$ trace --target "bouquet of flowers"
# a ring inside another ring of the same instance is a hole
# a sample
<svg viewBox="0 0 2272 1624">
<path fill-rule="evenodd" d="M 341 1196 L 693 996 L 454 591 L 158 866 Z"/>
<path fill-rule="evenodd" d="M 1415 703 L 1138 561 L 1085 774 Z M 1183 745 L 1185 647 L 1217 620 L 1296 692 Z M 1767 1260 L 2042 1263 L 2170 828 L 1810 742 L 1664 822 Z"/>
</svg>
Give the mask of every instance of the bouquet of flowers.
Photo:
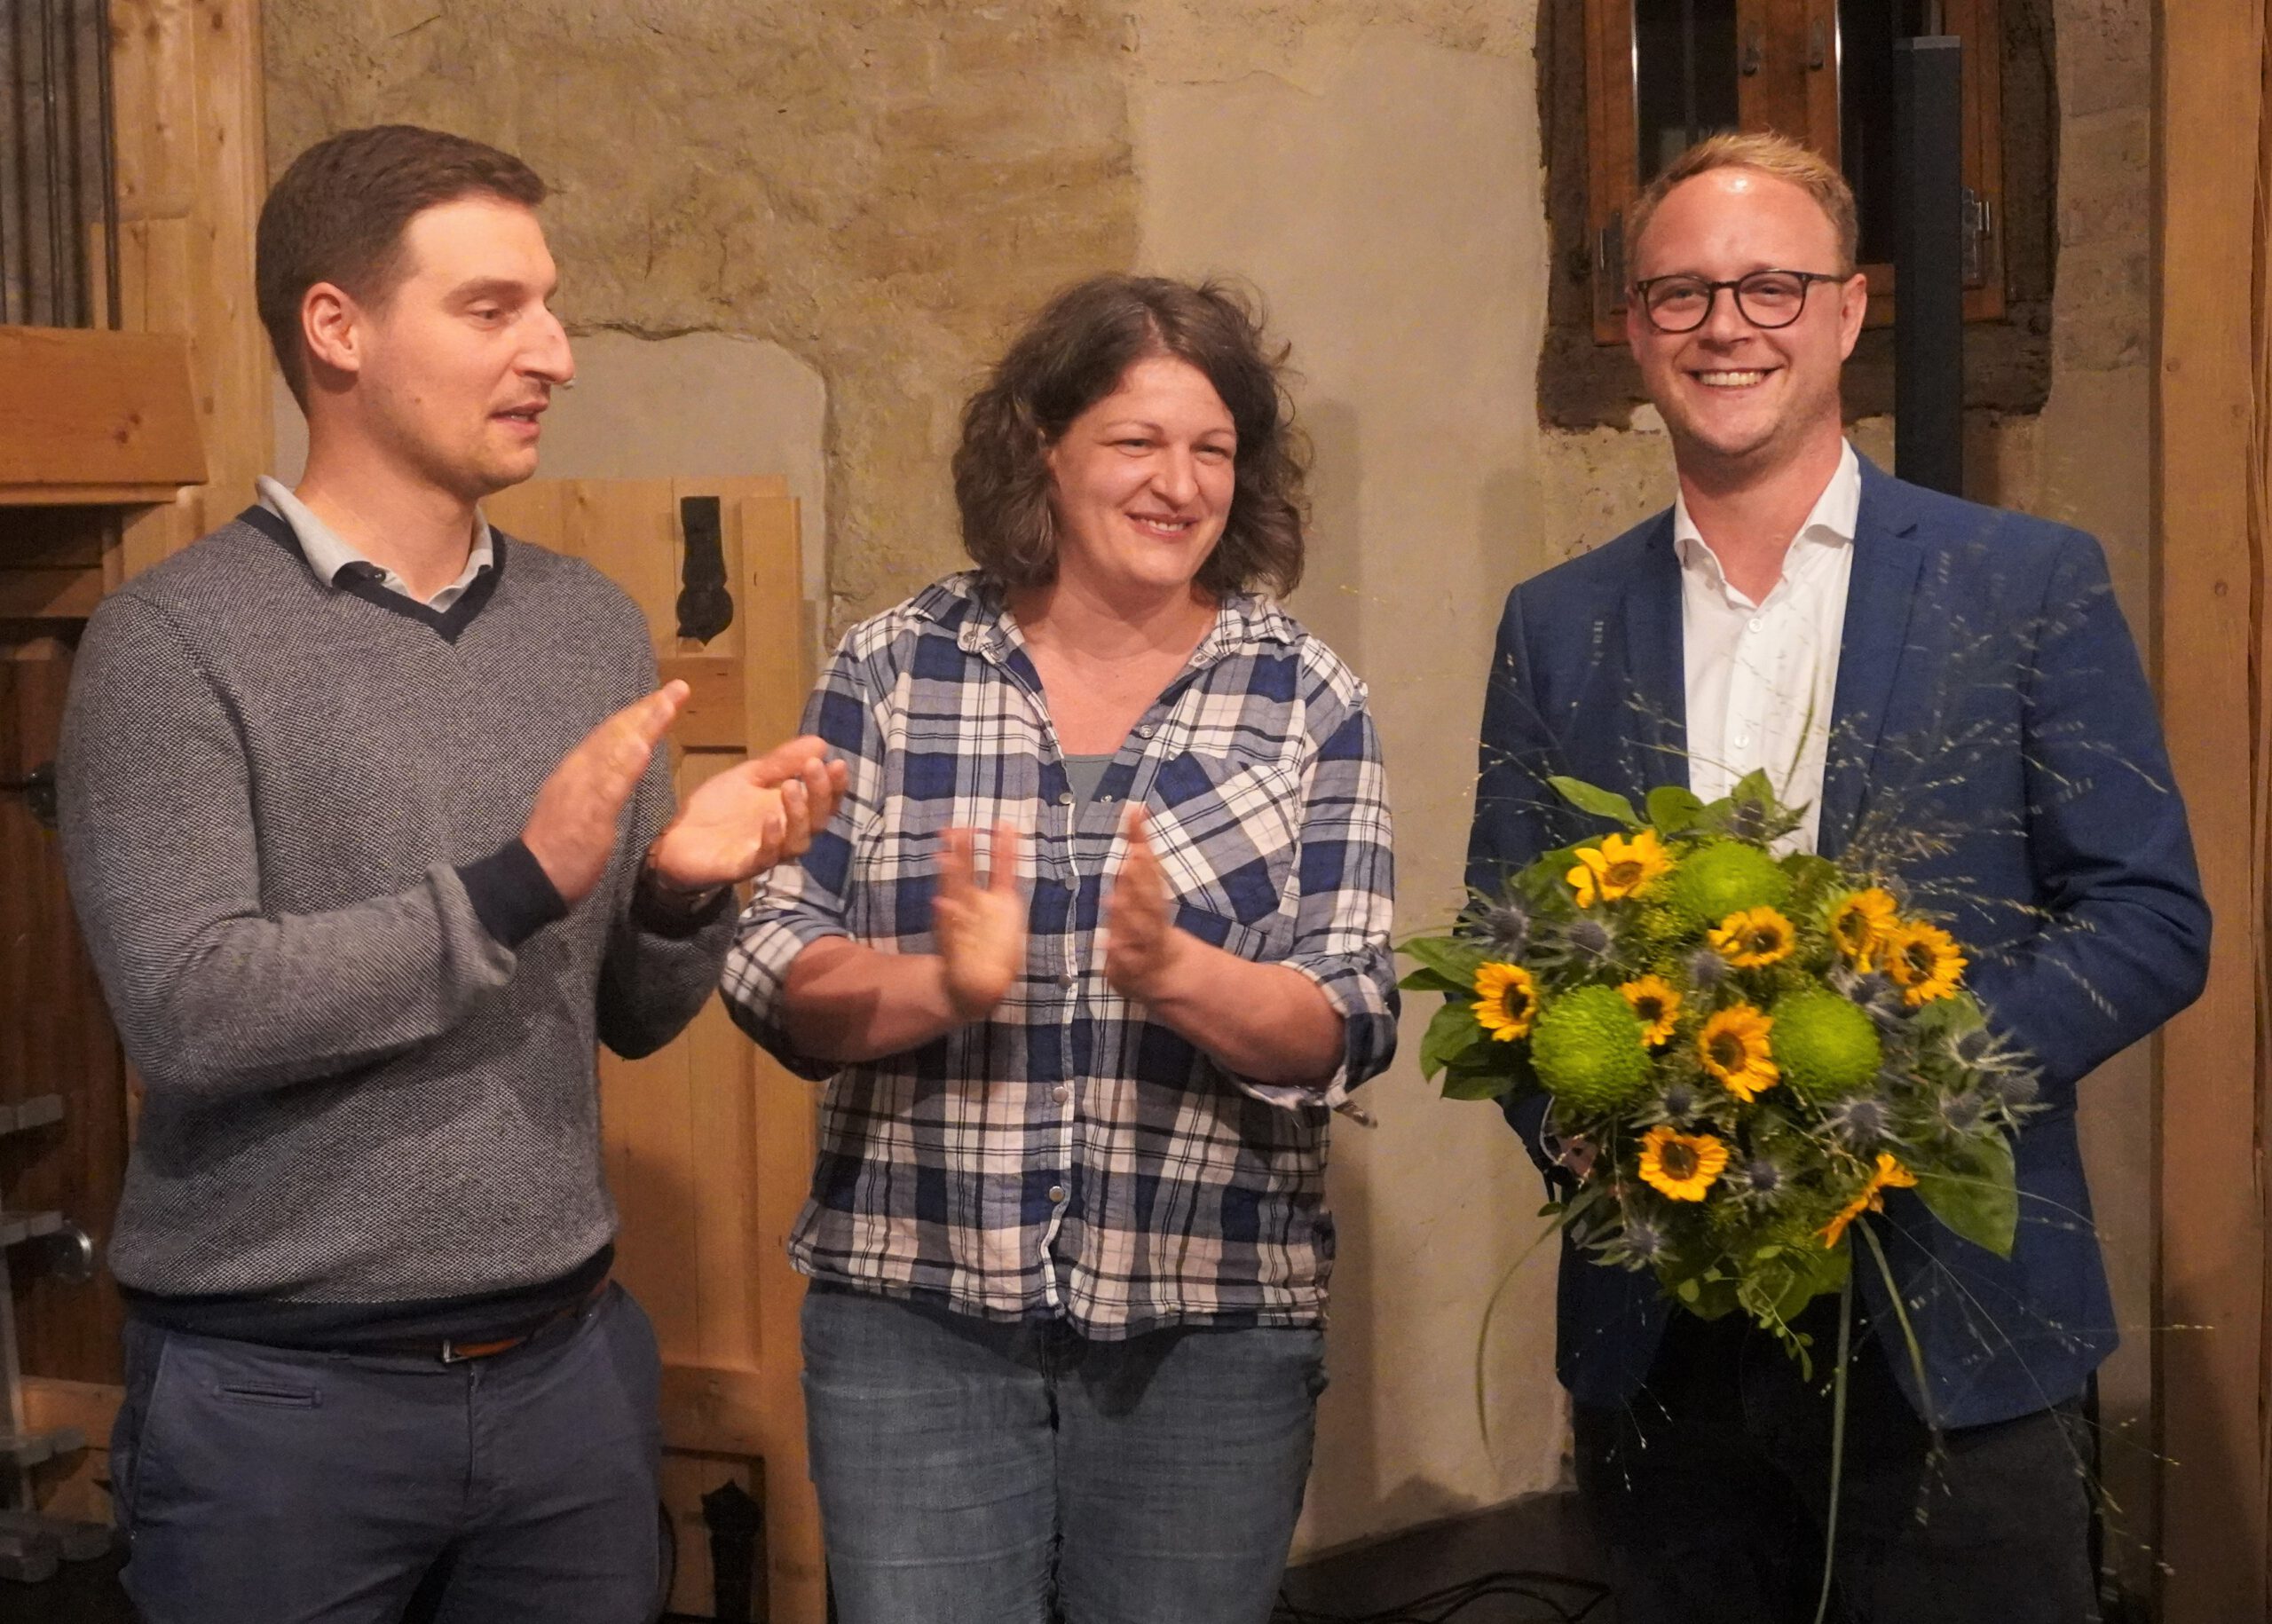
<svg viewBox="0 0 2272 1624">
<path fill-rule="evenodd" d="M 1420 1049 L 1424 1072 L 1460 1100 L 1545 1094 L 1548 1139 L 1577 1177 L 1574 1194 L 1545 1211 L 1602 1260 L 1653 1272 L 1671 1300 L 1708 1319 L 1740 1310 L 1806 1357 L 1788 1322 L 1812 1297 L 1846 1287 L 1858 1232 L 1886 1266 L 1863 1213 L 1881 1210 L 1888 1189 L 1912 1188 L 1938 1220 L 1968 1240 L 2008 1257 L 2018 1215 L 2010 1136 L 2033 1098 L 2037 1081 L 2026 1056 L 1992 1035 L 1964 980 L 1966 951 L 1942 926 L 1905 908 L 1897 880 L 1774 846 L 1800 822 L 1756 773 L 1711 804 L 1676 785 L 1654 789 L 1639 812 L 1623 797 L 1568 777 L 1548 780 L 1566 800 L 1619 829 L 1545 855 L 1475 904 L 1453 934 L 1414 939 L 1402 950 L 1419 965 L 1402 985 L 1445 995 Z"/>
</svg>

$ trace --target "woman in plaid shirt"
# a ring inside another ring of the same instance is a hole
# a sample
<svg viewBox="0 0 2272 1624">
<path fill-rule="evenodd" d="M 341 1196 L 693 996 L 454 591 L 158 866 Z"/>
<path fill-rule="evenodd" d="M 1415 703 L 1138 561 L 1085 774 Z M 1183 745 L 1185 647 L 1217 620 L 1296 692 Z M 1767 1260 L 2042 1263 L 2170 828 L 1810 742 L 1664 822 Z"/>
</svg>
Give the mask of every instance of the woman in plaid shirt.
<svg viewBox="0 0 2272 1624">
<path fill-rule="evenodd" d="M 966 406 L 954 471 L 966 548 L 977 564 L 851 630 L 806 713 L 851 771 L 842 806 L 801 863 L 774 871 L 744 915 L 724 981 L 737 1021 L 793 1070 L 826 1083 L 815 1181 L 790 1247 L 813 1281 L 802 1326 L 812 1455 L 834 1593 L 846 1624 L 1264 1620 L 1278 1584 L 1309 1463 L 1332 1232 L 1322 1194 L 1329 1116 L 1394 1050 L 1390 826 L 1380 756 L 1362 683 L 1265 595 L 1290 590 L 1302 569 L 1302 462 L 1284 393 L 1256 318 L 1219 287 L 1110 275 L 1069 288 L 1040 314 Z"/>
</svg>

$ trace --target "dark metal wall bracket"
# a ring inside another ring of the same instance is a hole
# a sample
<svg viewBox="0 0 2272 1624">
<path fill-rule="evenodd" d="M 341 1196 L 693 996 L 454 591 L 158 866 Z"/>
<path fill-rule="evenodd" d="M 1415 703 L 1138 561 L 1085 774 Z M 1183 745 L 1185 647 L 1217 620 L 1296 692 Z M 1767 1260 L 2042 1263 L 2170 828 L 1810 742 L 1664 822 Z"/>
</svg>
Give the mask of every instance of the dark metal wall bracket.
<svg viewBox="0 0 2272 1624">
<path fill-rule="evenodd" d="M 731 626 L 735 606 L 728 587 L 722 550 L 722 502 L 716 496 L 690 496 L 680 500 L 680 516 L 684 542 L 682 588 L 676 602 L 679 637 L 706 644 Z"/>
</svg>

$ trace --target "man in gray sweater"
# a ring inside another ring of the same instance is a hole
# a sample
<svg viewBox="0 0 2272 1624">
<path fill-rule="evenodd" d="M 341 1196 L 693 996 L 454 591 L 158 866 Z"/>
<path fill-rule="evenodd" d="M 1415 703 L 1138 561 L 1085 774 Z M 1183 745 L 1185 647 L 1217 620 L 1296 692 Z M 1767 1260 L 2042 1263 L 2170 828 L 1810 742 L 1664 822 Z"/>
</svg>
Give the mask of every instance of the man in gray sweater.
<svg viewBox="0 0 2272 1624">
<path fill-rule="evenodd" d="M 608 1278 L 615 1217 L 603 1182 L 594 1045 L 641 1056 L 679 1033 L 714 987 L 732 923 L 730 886 L 802 849 L 844 783 L 810 737 L 713 779 L 675 811 L 664 735 L 686 690 L 662 687 L 641 611 L 590 566 L 488 530 L 476 504 L 534 471 L 540 413 L 573 370 L 536 208 L 546 188 L 517 159 L 473 142 L 401 125 L 346 133 L 305 152 L 275 185 L 258 226 L 259 308 L 311 430 L 308 469 L 296 491 L 263 479 L 262 504 L 117 590 L 95 614 L 79 652 L 60 761 L 65 856 L 83 931 L 146 1096 L 109 1254 L 130 1305 L 126 1391 L 111 1461 L 130 1589 L 150 1624 L 446 1620 L 644 1620 L 658 1584 L 656 1344 L 643 1313 Z"/>
</svg>

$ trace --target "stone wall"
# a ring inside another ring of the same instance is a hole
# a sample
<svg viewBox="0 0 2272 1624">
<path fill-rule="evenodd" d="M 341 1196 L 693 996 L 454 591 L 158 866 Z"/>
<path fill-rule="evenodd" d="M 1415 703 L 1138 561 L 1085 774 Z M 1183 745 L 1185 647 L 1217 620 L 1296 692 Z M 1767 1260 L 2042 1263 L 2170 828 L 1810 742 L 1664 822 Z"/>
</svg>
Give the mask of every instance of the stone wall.
<svg viewBox="0 0 2272 1624">
<path fill-rule="evenodd" d="M 1264 291 L 1303 378 L 1298 397 L 1319 453 L 1312 579 L 1294 606 L 1367 675 L 1384 728 L 1399 825 L 1403 927 L 1440 922 L 1456 904 L 1481 686 L 1498 600 L 1511 581 L 1613 533 L 1669 496 L 1661 427 L 1541 430 L 1536 381 L 1549 271 L 1534 49 L 1538 0 L 266 0 L 272 164 L 333 130 L 392 118 L 437 123 L 518 150 L 560 189 L 546 213 L 574 329 L 621 335 L 608 374 L 664 395 L 669 368 L 625 360 L 621 343 L 699 335 L 779 347 L 787 375 L 820 381 L 824 470 L 777 469 L 824 484 L 827 619 L 840 628 L 958 563 L 945 465 L 961 398 L 1024 312 L 1074 276 L 1125 265 L 1242 274 Z M 1562 1410 L 1550 1368 L 1551 1262 L 1530 1254 L 1536 1180 L 1485 1109 L 1432 1100 L 1408 1056 L 1369 1091 L 1379 1130 L 1341 1130 L 1331 1185 L 1344 1223 L 1327 1394 L 1302 1548 L 1329 1547 L 1561 1483 Z M 2146 624 L 2147 5 L 2144 0 L 2006 0 L 2049 6 L 2059 42 L 2059 265 L 2050 391 L 2040 416 L 1980 419 L 1970 434 L 1981 494 L 2085 524 L 2107 538 L 2134 622 Z M 2130 1323 L 2142 1325 L 2148 1071 L 2135 1062 L 2094 1092 L 2091 1143 Z M 1482 1433 L 1473 1379 L 1485 1300 L 1513 1267 L 1488 1339 Z M 1882 457 L 1889 433 L 1873 422 L 1858 437 Z M 2142 1407 L 2142 1361 L 2120 1387 Z"/>
</svg>

